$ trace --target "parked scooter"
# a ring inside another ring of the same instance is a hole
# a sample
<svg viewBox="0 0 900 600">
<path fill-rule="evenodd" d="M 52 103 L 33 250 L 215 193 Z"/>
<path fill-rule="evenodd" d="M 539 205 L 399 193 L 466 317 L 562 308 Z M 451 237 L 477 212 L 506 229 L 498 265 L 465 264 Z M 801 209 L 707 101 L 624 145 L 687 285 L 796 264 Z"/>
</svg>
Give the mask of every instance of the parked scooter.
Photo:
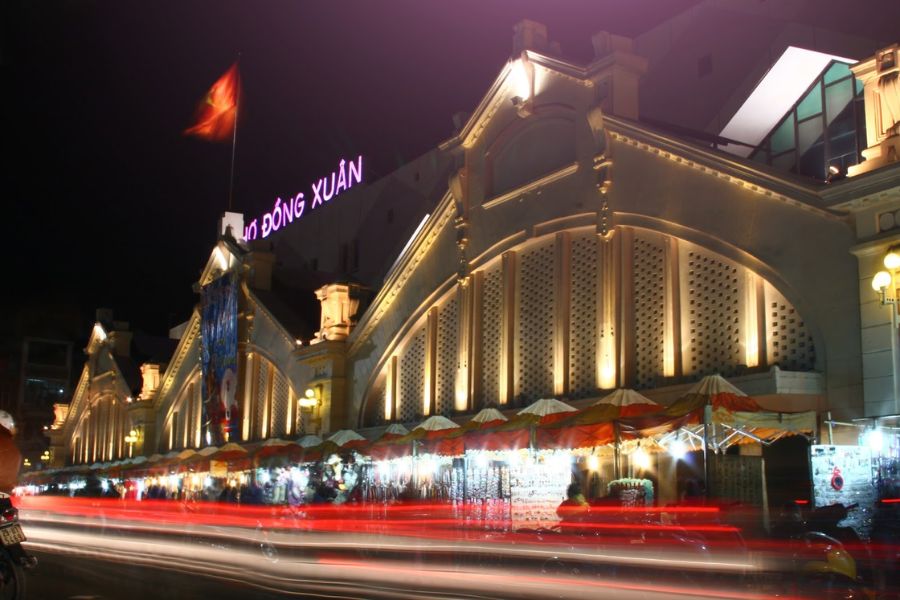
<svg viewBox="0 0 900 600">
<path fill-rule="evenodd" d="M 787 572 L 781 571 L 782 581 L 777 590 L 769 588 L 765 590 L 773 596 L 789 595 L 815 596 L 825 600 L 833 598 L 851 599 L 872 597 L 872 593 L 860 575 L 857 559 L 853 554 L 865 551 L 862 541 L 852 528 L 839 525 L 857 505 L 847 506 L 837 504 L 815 509 L 808 514 L 805 519 L 799 519 L 799 511 L 797 506 L 794 520 L 789 517 L 776 527 L 776 537 L 782 537 L 789 542 L 792 568 Z M 770 583 L 778 578 L 769 578 Z"/>
<path fill-rule="evenodd" d="M 26 584 L 24 570 L 34 568 L 37 564 L 37 559 L 27 553 L 21 545 L 26 539 L 18 519 L 18 511 L 12 504 L 10 495 L 0 492 L 0 600 L 24 600 L 26 596 L 25 592 Z"/>
</svg>

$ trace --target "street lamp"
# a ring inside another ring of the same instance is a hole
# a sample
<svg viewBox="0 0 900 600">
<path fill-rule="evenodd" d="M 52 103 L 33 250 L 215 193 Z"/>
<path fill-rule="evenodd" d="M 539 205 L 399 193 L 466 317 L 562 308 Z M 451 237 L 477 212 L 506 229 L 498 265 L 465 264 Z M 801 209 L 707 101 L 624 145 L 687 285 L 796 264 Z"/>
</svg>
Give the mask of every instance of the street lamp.
<svg viewBox="0 0 900 600">
<path fill-rule="evenodd" d="M 882 304 L 896 304 L 898 300 L 896 297 L 887 297 L 887 291 L 893 282 L 893 273 L 900 268 L 900 247 L 895 246 L 890 248 L 883 258 L 883 264 L 886 270 L 882 270 L 876 273 L 872 281 L 872 288 L 879 293 Z"/>
<path fill-rule="evenodd" d="M 136 429 L 131 429 L 128 434 L 124 439 L 125 442 L 129 444 L 129 458 L 132 457 L 133 451 L 133 446 L 138 440 L 138 433 Z"/>
<path fill-rule="evenodd" d="M 320 422 L 321 418 L 317 412 L 321 404 L 321 395 L 319 386 L 306 388 L 304 395 L 297 400 L 301 411 L 307 413 L 310 426 Z M 303 423 L 303 418 L 301 414 L 300 425 L 305 430 Z"/>
<path fill-rule="evenodd" d="M 302 408 L 312 409 L 318 406 L 319 402 L 319 395 L 317 389 L 312 388 L 308 388 L 305 392 L 304 396 L 299 399 L 299 403 Z"/>
<path fill-rule="evenodd" d="M 50 462 L 51 458 L 50 452 L 49 450 L 45 450 L 40 456 L 40 460 L 42 463 L 46 463 Z"/>
</svg>

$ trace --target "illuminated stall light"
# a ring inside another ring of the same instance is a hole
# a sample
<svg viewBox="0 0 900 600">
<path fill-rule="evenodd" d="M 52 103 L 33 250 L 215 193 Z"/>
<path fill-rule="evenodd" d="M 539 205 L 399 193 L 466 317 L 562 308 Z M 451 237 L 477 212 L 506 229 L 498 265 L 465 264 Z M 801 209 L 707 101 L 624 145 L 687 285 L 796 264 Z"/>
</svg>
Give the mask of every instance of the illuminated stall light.
<svg viewBox="0 0 900 600">
<path fill-rule="evenodd" d="M 687 453 L 687 447 L 684 442 L 679 439 L 677 439 L 668 446 L 668 451 L 672 458 L 676 460 L 683 460 Z"/>
<path fill-rule="evenodd" d="M 648 452 L 643 448 L 639 448 L 631 455 L 634 465 L 641 470 L 649 470 L 651 467 L 651 458 Z"/>
</svg>

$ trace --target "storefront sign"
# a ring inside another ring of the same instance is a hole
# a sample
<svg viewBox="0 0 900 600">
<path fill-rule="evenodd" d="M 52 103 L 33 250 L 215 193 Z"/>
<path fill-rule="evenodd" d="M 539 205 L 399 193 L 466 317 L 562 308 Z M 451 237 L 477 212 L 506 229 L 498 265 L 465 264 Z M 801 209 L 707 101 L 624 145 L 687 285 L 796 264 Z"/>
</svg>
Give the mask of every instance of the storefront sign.
<svg viewBox="0 0 900 600">
<path fill-rule="evenodd" d="M 244 241 L 250 241 L 264 238 L 299 219 L 308 211 L 313 210 L 336 197 L 344 191 L 361 182 L 362 176 L 362 156 L 358 156 L 354 161 L 340 160 L 338 168 L 328 176 L 323 177 L 312 183 L 309 195 L 301 192 L 285 200 L 278 196 L 272 210 L 253 220 L 244 227 Z"/>
</svg>

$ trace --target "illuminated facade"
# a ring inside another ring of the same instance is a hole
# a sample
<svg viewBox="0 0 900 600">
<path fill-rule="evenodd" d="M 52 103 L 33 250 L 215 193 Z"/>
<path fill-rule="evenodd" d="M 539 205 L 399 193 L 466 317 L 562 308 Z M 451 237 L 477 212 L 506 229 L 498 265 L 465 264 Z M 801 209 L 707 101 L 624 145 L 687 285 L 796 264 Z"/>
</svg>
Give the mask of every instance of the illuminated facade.
<svg viewBox="0 0 900 600">
<path fill-rule="evenodd" d="M 525 21 L 517 27 L 514 53 L 474 112 L 450 140 L 388 177 L 356 188 L 292 226 L 273 231 L 264 244 L 223 237 L 212 253 L 199 285 L 232 271 L 240 275 L 237 394 L 242 430 L 231 439 L 244 442 L 414 421 L 431 414 L 457 415 L 460 420 L 489 404 L 508 409 L 551 396 L 583 405 L 617 387 L 631 387 L 663 403 L 705 374 L 722 373 L 773 410 L 817 408 L 841 419 L 898 412 L 896 325 L 869 287 L 875 259 L 900 236 L 900 170 L 896 163 L 827 185 L 650 128 L 639 121 L 639 81 L 647 66 L 628 39 L 603 33 L 593 37 L 595 59 L 584 67 L 551 56 L 544 27 Z M 196 311 L 181 332 L 178 348 L 166 365 L 146 365 L 142 393 L 124 405 L 114 377 L 98 388 L 99 371 L 83 378 L 66 417 L 51 432 L 55 453 L 71 462 L 91 462 L 206 445 L 200 399 L 200 316 Z M 314 286 L 322 309 L 318 328 L 292 325 L 290 305 L 273 293 L 279 281 L 297 280 L 319 270 L 348 273 L 372 290 L 369 301 L 358 285 L 335 280 Z M 247 232 L 242 216 L 229 214 L 219 232 Z M 89 354 L 105 348 L 102 329 L 92 337 Z M 128 446 L 121 435 L 133 431 L 138 440 Z M 795 115 L 797 97 L 785 105 Z"/>
</svg>

